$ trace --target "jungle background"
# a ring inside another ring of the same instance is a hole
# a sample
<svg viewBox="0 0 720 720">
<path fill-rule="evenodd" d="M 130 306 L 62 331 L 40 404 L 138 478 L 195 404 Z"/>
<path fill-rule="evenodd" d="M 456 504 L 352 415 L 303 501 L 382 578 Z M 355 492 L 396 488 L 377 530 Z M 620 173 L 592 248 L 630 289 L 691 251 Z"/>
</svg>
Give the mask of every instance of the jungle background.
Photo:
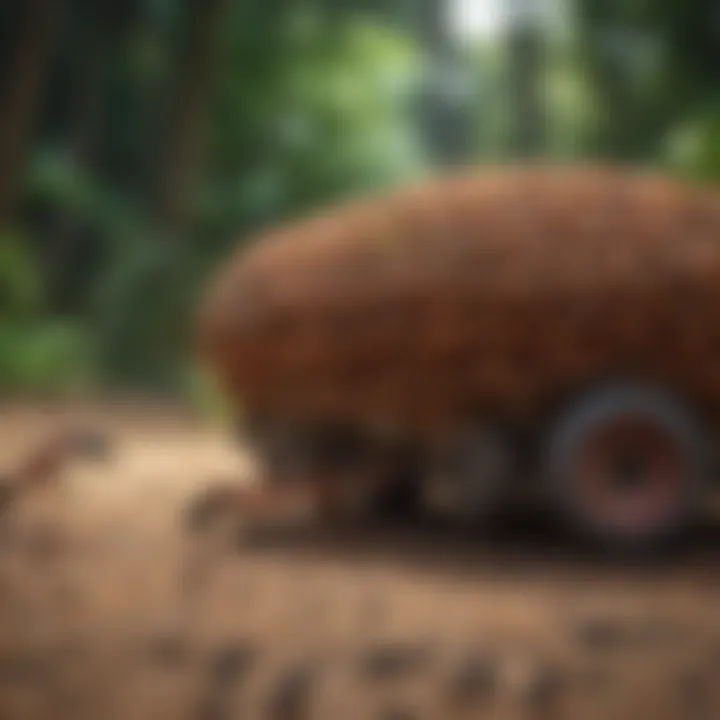
<svg viewBox="0 0 720 720">
<path fill-rule="evenodd" d="M 57 396 L 67 393 L 124 391 L 202 397 L 204 380 L 191 361 L 192 310 L 209 274 L 234 248 L 263 226 L 305 214 L 348 196 L 393 185 L 455 165 L 539 158 L 590 158 L 645 164 L 712 181 L 720 175 L 720 4 L 711 0 L 263 0 L 2 0 L 0 8 L 0 390 L 3 395 Z"/>
</svg>

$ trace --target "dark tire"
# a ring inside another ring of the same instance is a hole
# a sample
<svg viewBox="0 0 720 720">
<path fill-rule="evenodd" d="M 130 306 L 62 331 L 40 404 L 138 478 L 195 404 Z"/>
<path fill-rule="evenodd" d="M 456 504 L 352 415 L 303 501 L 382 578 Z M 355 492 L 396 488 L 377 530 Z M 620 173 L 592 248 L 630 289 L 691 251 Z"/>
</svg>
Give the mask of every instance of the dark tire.
<svg viewBox="0 0 720 720">
<path fill-rule="evenodd" d="M 383 521 L 410 521 L 418 518 L 421 511 L 420 495 L 416 478 L 399 475 L 397 479 L 374 494 L 371 501 L 371 513 L 373 517 Z"/>
<path fill-rule="evenodd" d="M 626 550 L 652 550 L 675 536 L 689 524 L 708 474 L 704 436 L 699 423 L 683 405 L 662 392 L 635 386 L 613 386 L 589 393 L 567 409 L 551 433 L 547 446 L 546 466 L 552 490 L 560 507 L 573 526 L 590 539 L 601 543 L 604 548 Z"/>
</svg>

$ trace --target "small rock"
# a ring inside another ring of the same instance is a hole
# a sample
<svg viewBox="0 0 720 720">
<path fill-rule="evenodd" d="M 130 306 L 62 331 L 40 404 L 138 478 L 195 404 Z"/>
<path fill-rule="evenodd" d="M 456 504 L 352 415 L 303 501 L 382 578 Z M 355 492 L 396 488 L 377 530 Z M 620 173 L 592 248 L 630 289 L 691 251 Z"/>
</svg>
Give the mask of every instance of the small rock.
<svg viewBox="0 0 720 720">
<path fill-rule="evenodd" d="M 629 647 L 644 648 L 655 648 L 663 646 L 674 646 L 691 635 L 690 629 L 668 618 L 659 617 L 643 618 L 622 618 L 602 615 L 582 619 L 575 625 L 575 637 L 587 649 L 593 652 L 601 651 L 605 652 Z"/>
<path fill-rule="evenodd" d="M 393 679 L 399 676 L 419 671 L 429 663 L 433 656 L 432 647 L 426 644 L 412 643 L 391 642 L 370 647 L 363 652 L 359 660 L 361 674 L 367 679 L 372 680 Z"/>
<path fill-rule="evenodd" d="M 309 706 L 314 676 L 314 670 L 309 664 L 301 664 L 285 671 L 274 686 L 269 696 L 266 708 L 266 717 L 270 720 L 302 720 L 308 716 Z"/>
<path fill-rule="evenodd" d="M 612 650 L 628 640 L 628 630 L 619 619 L 603 615 L 583 618 L 576 623 L 573 633 L 578 642 L 591 652 Z"/>
<path fill-rule="evenodd" d="M 224 694 L 211 692 L 207 692 L 202 696 L 193 716 L 195 720 L 228 720 L 232 717 L 231 708 Z"/>
<path fill-rule="evenodd" d="M 452 673 L 448 684 L 447 693 L 448 703 L 454 707 L 466 707 L 489 699 L 494 693 L 497 687 L 497 679 L 498 669 L 494 658 L 483 652 L 475 651 L 462 658 Z"/>
<path fill-rule="evenodd" d="M 417 720 L 418 716 L 416 712 L 412 709 L 404 706 L 393 706 L 380 710 L 377 720 Z"/>
<path fill-rule="evenodd" d="M 689 720 L 693 718 L 704 718 L 709 716 L 712 702 L 712 690 L 714 683 L 702 669 L 694 669 L 690 668 L 680 673 L 677 683 L 678 695 L 682 705 L 683 717 Z"/>
<path fill-rule="evenodd" d="M 230 698 L 230 691 L 234 682 L 241 678 L 252 665 L 256 654 L 255 649 L 246 643 L 234 642 L 218 650 L 210 660 L 208 671 L 209 681 L 196 709 L 194 717 L 198 720 L 222 720 L 232 717 Z"/>
<path fill-rule="evenodd" d="M 248 643 L 240 642 L 234 642 L 218 650 L 210 660 L 209 674 L 214 684 L 225 686 L 242 679 L 245 673 L 251 669 L 256 659 L 257 653 L 256 649 Z"/>
<path fill-rule="evenodd" d="M 524 706 L 534 714 L 543 717 L 551 717 L 555 715 L 563 684 L 563 679 L 559 670 L 549 663 L 540 660 L 534 661 L 524 659 L 512 668 L 508 683 L 510 691 L 520 702 Z"/>
<path fill-rule="evenodd" d="M 93 460 L 102 461 L 106 460 L 110 457 L 112 450 L 112 443 L 109 434 L 100 430 L 87 428 L 81 428 L 73 431 L 71 437 L 71 443 L 76 453 L 81 457 Z"/>
</svg>

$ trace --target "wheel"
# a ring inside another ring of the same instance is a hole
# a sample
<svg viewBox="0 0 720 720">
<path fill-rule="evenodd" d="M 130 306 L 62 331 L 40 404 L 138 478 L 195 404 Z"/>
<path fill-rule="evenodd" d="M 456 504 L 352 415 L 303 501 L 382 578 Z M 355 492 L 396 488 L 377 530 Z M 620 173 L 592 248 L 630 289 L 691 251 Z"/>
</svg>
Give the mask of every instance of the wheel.
<svg viewBox="0 0 720 720">
<path fill-rule="evenodd" d="M 472 428 L 460 433 L 430 454 L 422 481 L 423 502 L 427 509 L 460 523 L 475 523 L 487 516 L 496 505 L 504 486 L 504 480 L 509 476 L 511 455 L 507 440 L 502 433 L 486 428 Z"/>
<path fill-rule="evenodd" d="M 414 516 L 417 508 L 417 485 L 414 473 L 413 453 L 402 447 L 388 446 L 373 440 L 352 428 L 336 426 L 294 426 L 278 422 L 246 423 L 238 426 L 238 434 L 251 449 L 259 464 L 269 476 L 280 482 L 287 483 L 322 478 L 326 479 L 324 496 L 328 513 L 347 522 L 360 522 L 376 518 L 389 519 L 408 519 Z"/>
<path fill-rule="evenodd" d="M 587 536 L 609 546 L 644 548 L 652 547 L 669 538 L 688 524 L 707 474 L 703 434 L 696 420 L 682 404 L 662 392 L 634 386 L 614 386 L 591 392 L 566 410 L 551 433 L 548 444 L 547 472 L 557 500 L 569 520 Z"/>
</svg>

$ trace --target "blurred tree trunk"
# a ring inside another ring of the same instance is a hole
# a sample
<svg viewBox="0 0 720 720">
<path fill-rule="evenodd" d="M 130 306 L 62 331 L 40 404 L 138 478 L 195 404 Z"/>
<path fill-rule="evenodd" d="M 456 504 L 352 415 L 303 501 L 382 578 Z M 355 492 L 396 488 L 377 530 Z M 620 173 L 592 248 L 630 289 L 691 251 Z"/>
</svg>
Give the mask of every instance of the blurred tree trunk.
<svg viewBox="0 0 720 720">
<path fill-rule="evenodd" d="M 513 0 L 510 4 L 511 15 L 507 38 L 511 100 L 511 120 L 512 124 L 511 149 L 514 156 L 521 158 L 529 158 L 537 155 L 542 151 L 544 142 L 544 124 L 543 101 L 541 89 L 541 77 L 543 48 L 536 14 L 532 11 L 536 8 L 526 0 Z"/>
<path fill-rule="evenodd" d="M 177 366 L 177 358 L 186 356 L 187 346 L 191 339 L 188 335 L 188 319 L 192 314 L 192 267 L 191 248 L 184 238 L 190 217 L 189 208 L 202 165 L 206 133 L 206 123 L 219 56 L 220 39 L 226 0 L 188 0 L 185 42 L 181 45 L 166 125 L 167 141 L 161 149 L 157 190 L 157 225 L 159 237 L 166 242 L 163 262 L 159 272 L 158 285 L 168 296 L 168 313 L 164 325 L 156 336 L 153 350 L 160 367 L 173 368 Z"/>
<path fill-rule="evenodd" d="M 75 169 L 80 172 L 92 171 L 94 166 L 100 119 L 104 98 L 109 55 L 119 37 L 127 30 L 132 21 L 126 6 L 122 13 L 112 6 L 112 0 L 96 0 L 79 6 L 77 22 L 82 24 L 82 34 L 78 41 L 81 45 L 75 59 L 74 74 L 76 78 L 74 105 L 69 123 L 69 149 L 70 161 Z M 79 219 L 74 211 L 63 208 L 55 221 L 49 245 L 48 270 L 50 281 L 50 296 L 56 299 L 61 308 L 63 291 L 69 289 L 73 283 L 66 278 L 70 258 L 74 255 L 76 238 L 79 228 Z"/>
<path fill-rule="evenodd" d="M 43 85 L 64 0 L 26 0 L 23 17 L 19 29 L 14 53 L 11 57 L 10 68 L 0 104 L 0 227 L 9 221 L 14 213 L 27 152 L 33 133 Z"/>
<path fill-rule="evenodd" d="M 104 4 L 100 1 L 97 6 L 89 11 L 85 49 L 78 55 L 76 102 L 70 125 L 71 129 L 71 151 L 74 163 L 79 167 L 84 168 L 91 166 L 93 161 L 100 113 L 104 95 L 108 55 L 114 44 L 117 33 L 117 27 L 110 27 Z"/>
<path fill-rule="evenodd" d="M 471 114 L 465 103 L 462 66 L 457 40 L 452 36 L 448 19 L 447 0 L 422 0 L 416 7 L 416 21 L 421 41 L 427 54 L 428 72 L 421 104 L 420 115 L 427 147 L 434 162 L 441 166 L 453 165 L 466 162 L 470 154 L 470 131 L 472 120 Z"/>
<path fill-rule="evenodd" d="M 218 56 L 219 37 L 225 0 L 189 0 L 188 36 L 178 64 L 176 85 L 167 127 L 168 140 L 160 162 L 159 193 L 159 224 L 162 234 L 169 238 L 179 238 L 185 230 L 188 216 L 188 205 L 202 161 L 202 154 L 205 137 L 205 123 Z"/>
</svg>

